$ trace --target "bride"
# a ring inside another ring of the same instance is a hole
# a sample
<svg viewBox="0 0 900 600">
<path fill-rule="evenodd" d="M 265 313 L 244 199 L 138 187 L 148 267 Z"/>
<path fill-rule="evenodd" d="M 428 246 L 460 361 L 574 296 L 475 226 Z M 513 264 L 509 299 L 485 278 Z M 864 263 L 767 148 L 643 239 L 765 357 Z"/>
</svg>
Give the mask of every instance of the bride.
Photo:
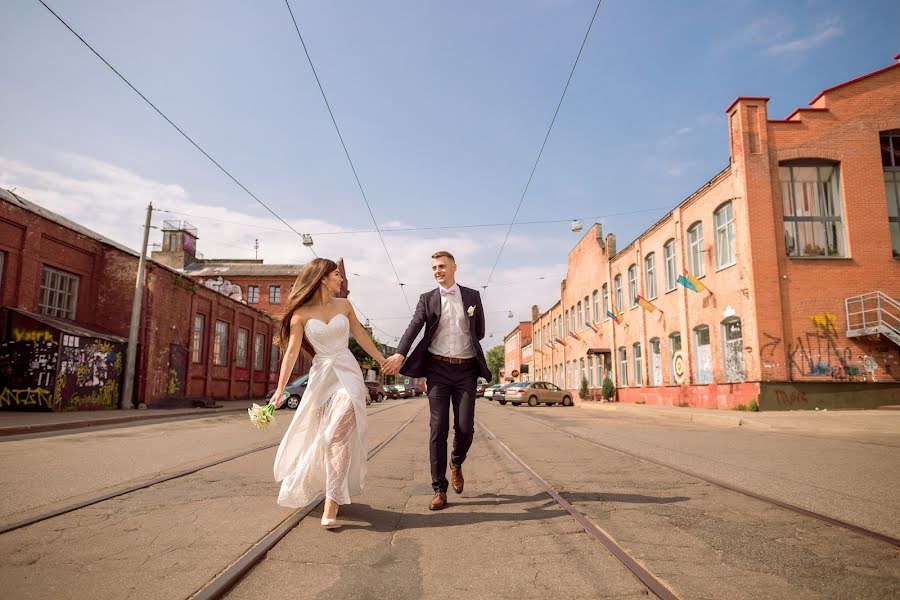
<svg viewBox="0 0 900 600">
<path fill-rule="evenodd" d="M 348 300 L 336 297 L 344 280 L 336 263 L 328 259 L 316 258 L 306 265 L 294 284 L 279 324 L 276 343 L 284 350 L 278 386 L 269 403 L 279 407 L 285 402 L 283 393 L 301 349 L 313 358 L 307 388 L 277 452 L 274 465 L 275 480 L 282 482 L 277 504 L 290 507 L 303 507 L 324 491 L 326 496 L 322 522 L 324 528 L 338 527 L 336 519 L 339 505 L 350 503 L 350 496 L 362 492 L 366 470 L 366 398 L 368 394 L 357 360 L 347 347 L 351 333 L 361 347 L 381 365 L 385 360 L 357 318 Z"/>
</svg>

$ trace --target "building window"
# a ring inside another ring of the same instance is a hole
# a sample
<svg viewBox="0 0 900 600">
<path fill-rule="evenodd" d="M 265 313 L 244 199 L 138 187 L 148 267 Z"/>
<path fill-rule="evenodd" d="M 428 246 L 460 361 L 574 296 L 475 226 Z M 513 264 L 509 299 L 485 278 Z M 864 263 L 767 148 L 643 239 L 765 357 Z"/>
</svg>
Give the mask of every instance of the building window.
<svg viewBox="0 0 900 600">
<path fill-rule="evenodd" d="M 564 314 L 565 327 L 563 336 L 567 336 L 570 330 L 569 327 L 569 313 L 567 309 Z"/>
<path fill-rule="evenodd" d="M 580 300 L 577 304 L 577 331 L 581 331 L 584 328 L 582 308 L 582 303 Z"/>
<path fill-rule="evenodd" d="M 593 317 L 592 319 L 593 323 L 597 323 L 600 321 L 599 310 L 599 292 L 595 289 L 592 295 L 592 307 Z M 2 270 L 0 270 L 0 274 L 2 274 Z"/>
<path fill-rule="evenodd" d="M 269 287 L 269 304 L 279 304 L 281 299 L 281 286 L 271 285 Z"/>
<path fill-rule="evenodd" d="M 703 252 L 704 254 L 703 243 L 703 233 L 702 222 L 697 221 L 687 230 L 688 242 L 688 268 L 691 274 L 698 278 L 703 277 L 705 273 L 704 269 Z"/>
<path fill-rule="evenodd" d="M 628 268 L 629 307 L 637 307 L 638 286 L 637 283 L 637 266 L 633 264 Z"/>
<path fill-rule="evenodd" d="M 587 358 L 587 369 L 589 384 L 590 389 L 595 387 L 595 381 L 593 365 L 593 355 L 589 354 Z"/>
<path fill-rule="evenodd" d="M 569 313 L 570 317 L 570 331 L 577 331 L 576 328 L 576 318 L 575 307 L 574 304 L 571 308 Z"/>
<path fill-rule="evenodd" d="M 608 311 L 609 313 L 609 295 L 608 284 L 604 283 L 601 288 L 603 317 L 604 321 L 609 319 Z"/>
<path fill-rule="evenodd" d="M 675 332 L 669 335 L 669 363 L 670 385 L 677 385 L 675 363 L 676 354 L 680 353 L 682 348 L 680 332 Z"/>
<path fill-rule="evenodd" d="M 271 373 L 275 373 L 279 372 L 280 352 L 279 348 L 274 344 L 274 337 L 273 340 L 273 344 L 271 348 L 269 370 Z"/>
<path fill-rule="evenodd" d="M 626 348 L 623 346 L 618 348 L 619 360 L 619 380 L 618 385 L 623 387 L 628 385 L 627 364 L 627 353 Z"/>
<path fill-rule="evenodd" d="M 590 314 L 590 310 L 589 297 L 585 296 L 583 303 L 584 315 L 584 322 L 586 328 L 591 321 Z"/>
<path fill-rule="evenodd" d="M 254 348 L 254 356 L 253 367 L 255 371 L 262 371 L 264 367 L 265 337 L 263 333 L 258 333 L 255 335 Z"/>
<path fill-rule="evenodd" d="M 249 330 L 240 327 L 237 332 L 236 345 L 235 366 L 241 368 L 247 368 L 248 362 L 248 354 Z"/>
<path fill-rule="evenodd" d="M 192 338 L 192 363 L 203 363 L 203 348 L 205 336 L 205 315 L 196 312 L 195 317 Z"/>
<path fill-rule="evenodd" d="M 745 373 L 743 353 L 742 326 L 740 319 L 735 317 L 722 321 L 724 373 L 726 382 L 743 382 L 745 379 Z"/>
<path fill-rule="evenodd" d="M 580 389 L 582 385 L 586 380 L 585 367 L 585 361 L 583 357 L 579 359 L 579 375 L 578 388 Z"/>
<path fill-rule="evenodd" d="M 703 324 L 694 328 L 694 338 L 696 362 L 695 366 L 696 376 L 696 383 L 703 384 L 711 383 L 713 379 L 711 349 L 709 332 L 709 328 Z"/>
<path fill-rule="evenodd" d="M 39 305 L 40 312 L 49 316 L 72 320 L 76 318 L 77 301 L 80 278 L 76 275 L 71 274 L 48 267 L 44 267 L 42 272 L 41 287 L 41 295 Z"/>
<path fill-rule="evenodd" d="M 791 257 L 846 257 L 839 185 L 839 165 L 822 162 L 799 161 L 789 165 L 783 165 L 779 168 L 782 189 L 786 250 L 787 255 Z"/>
<path fill-rule="evenodd" d="M 657 298 L 657 292 L 655 268 L 655 253 L 650 253 L 645 258 L 645 288 L 646 298 L 651 300 Z"/>
<path fill-rule="evenodd" d="M 213 354 L 214 355 L 213 364 L 219 366 L 223 366 L 227 364 L 228 345 L 228 331 L 229 327 L 228 323 L 217 320 L 215 326 L 215 332 Z"/>
<path fill-rule="evenodd" d="M 736 263 L 736 257 L 734 245 L 734 230 L 733 207 L 732 202 L 727 202 L 717 209 L 714 214 L 714 220 L 716 231 L 716 264 L 718 270 L 732 265 Z"/>
<path fill-rule="evenodd" d="M 249 304 L 257 304 L 259 301 L 259 285 L 249 285 L 248 288 L 247 300 Z"/>
<path fill-rule="evenodd" d="M 622 279 L 621 275 L 617 275 L 614 279 L 615 306 L 616 312 L 623 310 L 624 306 L 623 298 Z"/>
<path fill-rule="evenodd" d="M 671 239 L 664 244 L 665 276 L 666 292 L 675 290 L 677 285 L 677 268 L 675 252 L 675 243 L 674 239 Z"/>
<path fill-rule="evenodd" d="M 2 290 L 3 285 L 3 279 L 5 260 L 5 256 L 6 256 L 5 252 L 0 252 L 0 290 Z"/>
<path fill-rule="evenodd" d="M 596 376 L 597 386 L 601 387 L 603 382 L 604 376 L 604 367 L 605 369 L 603 358 L 604 355 L 598 355 L 596 362 Z"/>
<path fill-rule="evenodd" d="M 639 343 L 633 343 L 633 361 L 635 385 L 643 385 L 642 355 L 641 344 Z"/>
<path fill-rule="evenodd" d="M 650 384 L 653 386 L 661 386 L 663 383 L 661 361 L 661 344 L 659 338 L 654 338 L 649 341 L 650 349 Z"/>
<path fill-rule="evenodd" d="M 566 360 L 565 367 L 565 371 L 564 375 L 565 381 L 564 387 L 571 388 L 571 362 Z"/>
<path fill-rule="evenodd" d="M 891 236 L 893 257 L 900 258 L 900 130 L 881 133 L 881 147 L 885 186 L 888 209 L 888 219 Z"/>
</svg>

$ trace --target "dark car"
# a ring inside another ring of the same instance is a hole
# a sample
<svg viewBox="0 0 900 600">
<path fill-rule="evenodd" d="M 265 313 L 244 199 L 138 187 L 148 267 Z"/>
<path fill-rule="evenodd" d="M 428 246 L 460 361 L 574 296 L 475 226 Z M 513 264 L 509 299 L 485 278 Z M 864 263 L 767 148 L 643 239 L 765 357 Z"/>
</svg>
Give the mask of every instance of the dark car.
<svg viewBox="0 0 900 600">
<path fill-rule="evenodd" d="M 379 382 L 375 381 L 365 381 L 365 384 L 369 392 L 370 400 L 376 402 L 382 402 L 386 396 L 386 390 Z"/>
<path fill-rule="evenodd" d="M 415 396 L 415 392 L 411 386 L 403 385 L 397 385 L 396 387 L 401 398 L 411 398 Z"/>
<path fill-rule="evenodd" d="M 400 398 L 400 393 L 396 385 L 385 385 L 384 388 L 387 397 L 391 399 L 396 399 Z"/>
<path fill-rule="evenodd" d="M 280 408 L 285 408 L 295 409 L 299 406 L 308 383 L 309 375 L 306 374 L 289 383 L 285 388 L 285 393 L 287 400 Z M 267 399 L 269 399 L 274 395 L 275 391 L 274 389 L 267 392 Z"/>
</svg>

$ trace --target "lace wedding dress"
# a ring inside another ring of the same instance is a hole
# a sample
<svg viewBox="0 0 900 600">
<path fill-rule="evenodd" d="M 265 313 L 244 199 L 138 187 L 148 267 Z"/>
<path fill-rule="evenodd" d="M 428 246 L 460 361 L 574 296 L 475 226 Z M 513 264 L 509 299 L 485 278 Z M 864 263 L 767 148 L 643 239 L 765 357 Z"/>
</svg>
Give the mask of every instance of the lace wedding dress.
<svg viewBox="0 0 900 600">
<path fill-rule="evenodd" d="M 349 320 L 344 314 L 337 314 L 328 323 L 315 319 L 308 319 L 304 332 L 316 352 L 303 398 L 277 451 L 274 466 L 275 481 L 282 481 L 277 504 L 290 507 L 303 507 L 322 492 L 339 504 L 349 504 L 351 495 L 359 494 L 363 488 L 366 470 L 366 398 L 368 394 L 356 359 L 349 349 Z"/>
</svg>

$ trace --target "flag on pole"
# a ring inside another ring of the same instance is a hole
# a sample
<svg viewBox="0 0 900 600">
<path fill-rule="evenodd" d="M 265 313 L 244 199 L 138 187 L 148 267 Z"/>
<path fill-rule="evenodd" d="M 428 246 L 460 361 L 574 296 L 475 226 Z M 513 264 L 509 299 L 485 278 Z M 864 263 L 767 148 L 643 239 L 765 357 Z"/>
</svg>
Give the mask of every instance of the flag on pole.
<svg viewBox="0 0 900 600">
<path fill-rule="evenodd" d="M 657 307 L 647 300 L 640 295 L 638 295 L 637 298 L 638 304 L 645 310 L 649 312 L 654 312 L 659 309 Z"/>
<path fill-rule="evenodd" d="M 568 333 L 568 334 L 571 338 L 572 337 L 577 340 L 581 341 L 581 339 L 578 335 L 574 330 L 573 330 Z"/>
<path fill-rule="evenodd" d="M 687 270 L 685 268 L 684 274 L 688 281 L 691 282 L 698 291 L 705 291 L 703 290 L 709 291 L 704 284 Z"/>
<path fill-rule="evenodd" d="M 589 320 L 586 323 L 587 327 L 591 329 L 594 333 L 598 333 L 598 329 L 596 325 L 593 321 Z"/>
<path fill-rule="evenodd" d="M 684 287 L 693 291 L 694 292 L 700 292 L 684 275 L 679 275 L 676 280 L 679 283 Z"/>
<path fill-rule="evenodd" d="M 614 304 L 612 304 L 611 307 L 612 310 L 608 310 L 607 313 L 616 323 L 616 324 L 620 324 L 621 320 L 621 313 L 619 312 Z"/>
<path fill-rule="evenodd" d="M 566 346 L 566 342 L 558 337 L 556 339 L 555 337 L 555 341 L 561 345 Z"/>
</svg>

